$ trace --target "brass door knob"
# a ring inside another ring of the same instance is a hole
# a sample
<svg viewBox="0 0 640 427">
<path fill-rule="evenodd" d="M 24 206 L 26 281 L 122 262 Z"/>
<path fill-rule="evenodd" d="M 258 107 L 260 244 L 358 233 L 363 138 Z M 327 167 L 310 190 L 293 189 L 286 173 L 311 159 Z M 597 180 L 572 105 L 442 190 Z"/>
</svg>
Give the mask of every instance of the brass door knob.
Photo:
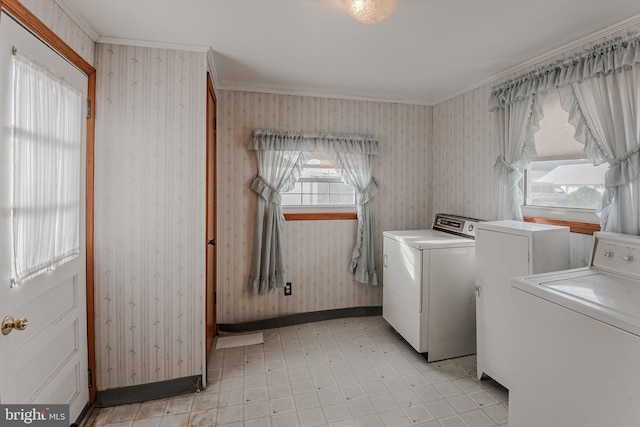
<svg viewBox="0 0 640 427">
<path fill-rule="evenodd" d="M 28 321 L 25 317 L 16 320 L 11 316 L 6 316 L 3 320 L 1 326 L 1 330 L 3 335 L 8 335 L 14 329 L 21 330 L 19 331 L 25 330 L 28 325 Z"/>
</svg>

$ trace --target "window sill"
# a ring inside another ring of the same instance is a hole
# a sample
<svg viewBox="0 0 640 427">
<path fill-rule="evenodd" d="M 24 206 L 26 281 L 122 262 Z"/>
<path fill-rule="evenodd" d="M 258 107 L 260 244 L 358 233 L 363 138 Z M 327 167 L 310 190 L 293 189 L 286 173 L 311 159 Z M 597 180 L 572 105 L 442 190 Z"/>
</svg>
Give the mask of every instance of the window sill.
<svg viewBox="0 0 640 427">
<path fill-rule="evenodd" d="M 357 212 L 303 212 L 293 213 L 284 213 L 285 221 L 297 221 L 320 220 L 357 220 Z"/>
<path fill-rule="evenodd" d="M 570 228 L 570 232 L 575 233 L 581 234 L 592 235 L 596 232 L 600 231 L 600 225 L 598 224 L 574 221 L 559 220 L 546 218 L 536 217 L 531 217 L 525 216 L 523 221 L 528 222 L 544 224 L 562 226 L 566 226 Z"/>
<path fill-rule="evenodd" d="M 577 209 L 546 208 L 542 207 L 523 206 L 523 218 L 525 222 L 539 223 L 552 225 L 565 226 L 569 227 L 572 233 L 591 235 L 595 232 L 600 231 L 599 218 L 594 211 Z"/>
<path fill-rule="evenodd" d="M 357 220 L 357 210 L 356 206 L 323 205 L 324 206 L 283 206 L 285 220 L 290 221 L 324 220 Z"/>
</svg>

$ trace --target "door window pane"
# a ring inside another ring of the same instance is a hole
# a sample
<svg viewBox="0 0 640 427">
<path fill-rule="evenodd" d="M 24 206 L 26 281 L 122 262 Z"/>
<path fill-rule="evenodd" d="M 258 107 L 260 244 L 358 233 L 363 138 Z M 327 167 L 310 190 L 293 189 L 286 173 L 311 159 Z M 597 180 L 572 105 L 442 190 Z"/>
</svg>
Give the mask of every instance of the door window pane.
<svg viewBox="0 0 640 427">
<path fill-rule="evenodd" d="M 14 56 L 12 111 L 13 186 L 12 191 L 12 285 L 17 285 L 37 275 L 55 268 L 79 255 L 80 193 L 80 173 L 82 118 L 82 97 L 79 91 L 54 74 L 16 52 Z"/>
</svg>

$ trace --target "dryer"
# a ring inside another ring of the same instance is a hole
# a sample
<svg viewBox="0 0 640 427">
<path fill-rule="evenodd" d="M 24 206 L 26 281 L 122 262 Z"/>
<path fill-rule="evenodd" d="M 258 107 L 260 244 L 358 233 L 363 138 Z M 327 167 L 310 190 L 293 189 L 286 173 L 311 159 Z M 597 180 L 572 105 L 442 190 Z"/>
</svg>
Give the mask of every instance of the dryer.
<svg viewBox="0 0 640 427">
<path fill-rule="evenodd" d="M 383 232 L 384 244 L 383 267 L 383 317 L 418 353 L 425 353 L 429 362 L 476 353 L 475 301 L 475 230 L 479 220 L 455 215 L 437 214 L 434 219 L 432 229 L 391 231 Z"/>
</svg>

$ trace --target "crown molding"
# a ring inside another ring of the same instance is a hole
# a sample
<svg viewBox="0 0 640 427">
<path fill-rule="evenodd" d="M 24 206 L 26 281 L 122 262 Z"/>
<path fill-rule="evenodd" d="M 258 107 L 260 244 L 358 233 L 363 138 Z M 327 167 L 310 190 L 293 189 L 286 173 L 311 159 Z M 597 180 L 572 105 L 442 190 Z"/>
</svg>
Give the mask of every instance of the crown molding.
<svg viewBox="0 0 640 427">
<path fill-rule="evenodd" d="M 611 36 L 622 31 L 628 30 L 636 26 L 640 25 L 640 14 L 639 14 L 622 21 L 557 48 L 537 57 L 508 69 L 500 73 L 457 91 L 443 99 L 436 101 L 430 105 L 436 105 L 471 91 L 490 84 L 495 84 L 501 80 L 509 78 L 514 75 L 553 59 L 558 59 L 562 55 L 591 43 L 599 41 L 604 38 Z"/>
<path fill-rule="evenodd" d="M 210 47 L 204 46 L 173 43 L 157 42 L 144 40 L 128 39 L 113 37 L 103 37 L 98 34 L 87 21 L 83 18 L 64 0 L 54 0 L 60 7 L 66 13 L 71 17 L 71 19 L 83 29 L 95 43 L 112 44 L 145 47 L 198 52 L 204 53 L 208 51 Z"/>
<path fill-rule="evenodd" d="M 215 52 L 210 47 L 207 52 L 207 69 L 211 76 L 212 82 L 214 87 L 214 91 L 218 92 L 217 91 L 221 85 L 220 86 L 220 82 L 216 66 L 215 65 L 214 56 Z"/>
<path fill-rule="evenodd" d="M 95 42 L 100 37 L 97 33 L 89 23 L 83 18 L 64 0 L 53 0 L 76 24 L 80 26 L 83 31 Z"/>
<path fill-rule="evenodd" d="M 220 90 L 243 92 L 290 96 L 299 96 L 306 97 L 327 98 L 341 100 L 373 102 L 393 104 L 413 105 L 429 107 L 435 105 L 421 100 L 415 100 L 388 98 L 362 95 L 355 95 L 330 92 L 307 90 L 302 90 L 275 88 L 247 86 L 239 86 L 220 85 L 215 89 Z"/>
<path fill-rule="evenodd" d="M 203 53 L 207 53 L 210 48 L 208 46 L 196 45 L 173 43 L 159 42 L 144 40 L 128 39 L 112 37 L 99 37 L 96 41 L 96 43 L 107 44 L 121 45 L 152 48 L 175 50 L 189 51 Z"/>
</svg>

